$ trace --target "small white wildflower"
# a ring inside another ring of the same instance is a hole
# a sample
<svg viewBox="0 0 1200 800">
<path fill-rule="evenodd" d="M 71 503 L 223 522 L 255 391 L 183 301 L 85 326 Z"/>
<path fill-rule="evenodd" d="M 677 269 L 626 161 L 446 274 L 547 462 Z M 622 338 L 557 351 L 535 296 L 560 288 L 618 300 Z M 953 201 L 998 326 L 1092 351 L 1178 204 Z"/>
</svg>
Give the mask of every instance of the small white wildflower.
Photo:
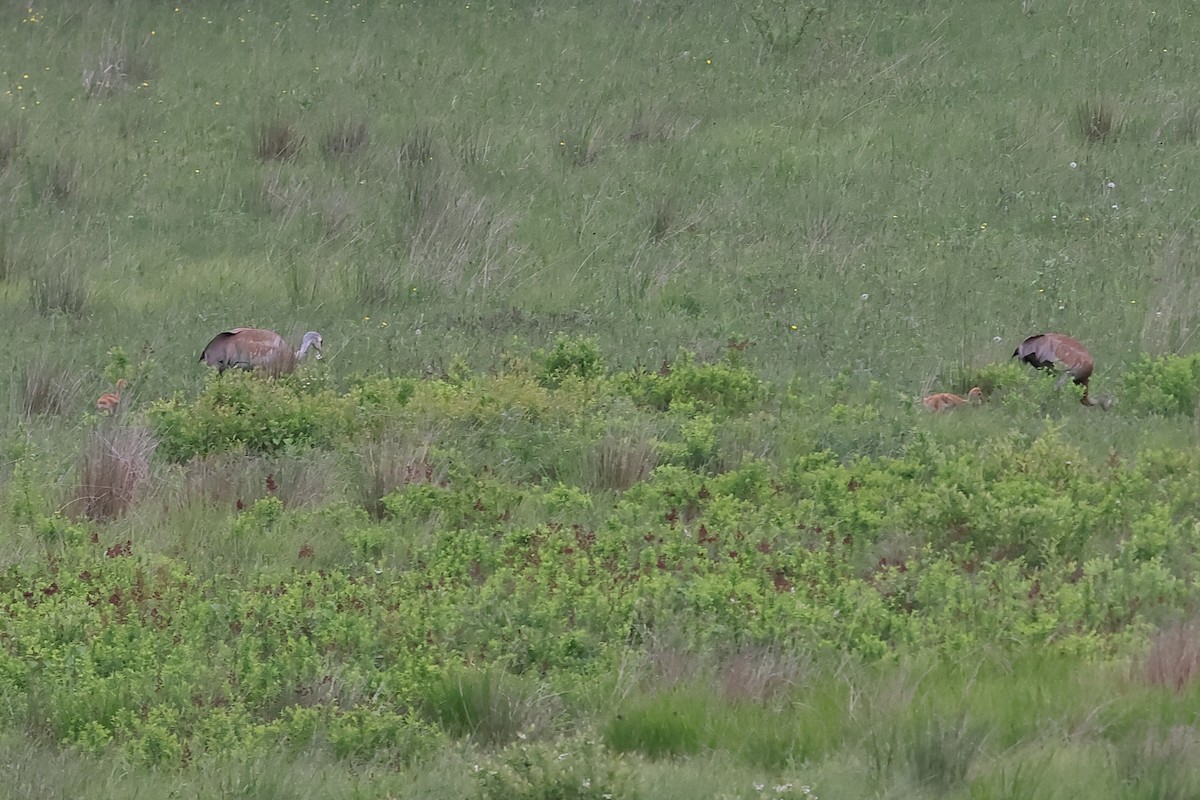
<svg viewBox="0 0 1200 800">
<path fill-rule="evenodd" d="M 801 785 L 801 792 L 805 795 L 811 795 L 812 793 L 811 787 L 808 785 Z"/>
<path fill-rule="evenodd" d="M 1052 221 L 1057 220 L 1057 215 L 1051 215 L 1051 219 Z"/>
<path fill-rule="evenodd" d="M 868 293 L 864 293 L 860 295 L 860 300 L 861 300 L 865 301 L 869 299 L 869 295 Z"/>
<path fill-rule="evenodd" d="M 1107 189 L 1116 189 L 1116 185 L 1114 181 L 1109 181 L 1105 183 Z"/>
<path fill-rule="evenodd" d="M 1112 204 L 1111 208 L 1114 210 L 1118 210 L 1119 208 L 1119 204 Z"/>
<path fill-rule="evenodd" d="M 789 791 L 793 786 L 789 783 L 785 783 L 787 784 L 776 785 L 773 790 L 777 793 L 783 793 Z"/>
<path fill-rule="evenodd" d="M 584 779 L 581 783 L 581 788 L 587 789 L 591 787 L 591 783 L 590 779 Z"/>
<path fill-rule="evenodd" d="M 1063 305 L 1059 305 L 1057 309 L 1061 311 L 1065 310 L 1065 306 Z"/>
<path fill-rule="evenodd" d="M 1069 168 L 1074 169 L 1078 168 L 1078 163 L 1074 161 L 1069 162 Z"/>
<path fill-rule="evenodd" d="M 417 328 L 419 329 L 415 329 L 414 333 L 416 336 L 420 336 L 422 332 L 421 333 L 421 329 Z"/>
<path fill-rule="evenodd" d="M 1002 337 L 998 336 L 994 336 L 992 340 L 993 342 L 997 344 L 1001 343 L 1002 339 Z"/>
<path fill-rule="evenodd" d="M 755 790 L 761 792 L 765 787 L 765 783 L 760 783 L 756 782 L 752 785 L 754 785 Z"/>
<path fill-rule="evenodd" d="M 477 773 L 481 770 L 481 766 L 477 763 L 473 765 L 473 771 Z"/>
</svg>

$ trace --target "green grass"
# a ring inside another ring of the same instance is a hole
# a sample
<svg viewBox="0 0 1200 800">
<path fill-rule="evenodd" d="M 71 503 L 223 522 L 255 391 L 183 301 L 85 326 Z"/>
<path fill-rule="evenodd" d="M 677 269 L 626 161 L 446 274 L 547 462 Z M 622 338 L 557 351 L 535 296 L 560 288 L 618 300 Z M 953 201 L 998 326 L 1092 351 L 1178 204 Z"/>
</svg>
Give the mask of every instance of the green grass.
<svg viewBox="0 0 1200 800">
<path fill-rule="evenodd" d="M 797 2 L 588 4 L 270 3 L 209 6 L 112 2 L 0 7 L 0 313 L 10 365 L 0 372 L 0 717 L 0 779 L 18 796 L 494 797 L 804 797 L 1000 798 L 1190 796 L 1200 790 L 1182 764 L 1195 763 L 1197 519 L 1197 296 L 1193 276 L 1200 18 L 1184 3 L 874 3 L 816 10 Z M 324 334 L 325 358 L 283 381 L 212 374 L 196 358 L 215 332 L 242 325 Z M 1092 394 L 1117 397 L 1110 412 L 1081 408 L 1076 393 L 1007 360 L 1024 336 L 1053 329 L 1081 338 L 1097 358 Z M 985 387 L 986 406 L 934 417 L 916 405 L 923 393 Z M 99 420 L 92 403 L 120 377 L 130 381 L 119 415 Z"/>
</svg>

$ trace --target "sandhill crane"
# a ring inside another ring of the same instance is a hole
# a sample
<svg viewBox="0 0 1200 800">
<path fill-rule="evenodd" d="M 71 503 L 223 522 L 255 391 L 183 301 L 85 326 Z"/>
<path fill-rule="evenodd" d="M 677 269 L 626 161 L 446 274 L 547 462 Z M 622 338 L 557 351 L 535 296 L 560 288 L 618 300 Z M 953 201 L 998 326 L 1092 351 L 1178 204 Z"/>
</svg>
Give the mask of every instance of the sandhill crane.
<svg viewBox="0 0 1200 800">
<path fill-rule="evenodd" d="M 211 366 L 216 366 L 220 373 L 233 367 L 247 370 L 260 369 L 272 375 L 289 374 L 294 370 L 297 362 L 304 357 L 310 349 L 316 349 L 318 360 L 321 356 L 323 340 L 320 333 L 313 331 L 305 333 L 300 348 L 293 352 L 285 339 L 273 331 L 254 328 L 236 328 L 220 333 L 211 340 L 201 353 L 199 360 Z"/>
<path fill-rule="evenodd" d="M 1086 406 L 1099 406 L 1106 410 L 1112 405 L 1112 398 L 1092 399 L 1089 395 L 1088 386 L 1094 365 L 1093 358 L 1081 342 L 1065 334 L 1048 333 L 1028 337 L 1017 347 L 1012 356 L 1036 368 L 1062 372 L 1055 386 L 1060 387 L 1069 379 L 1083 387 L 1081 402 Z"/>
<path fill-rule="evenodd" d="M 120 406 L 122 392 L 126 389 L 127 385 L 126 379 L 118 379 L 115 385 L 116 391 L 105 392 L 98 397 L 96 401 L 96 408 L 99 413 L 106 415 L 114 415 Z"/>
<path fill-rule="evenodd" d="M 937 412 L 953 410 L 961 406 L 969 404 L 981 404 L 984 400 L 981 388 L 977 386 L 971 388 L 965 397 L 951 393 L 940 393 L 928 395 L 922 399 L 923 405 L 930 411 Z"/>
</svg>

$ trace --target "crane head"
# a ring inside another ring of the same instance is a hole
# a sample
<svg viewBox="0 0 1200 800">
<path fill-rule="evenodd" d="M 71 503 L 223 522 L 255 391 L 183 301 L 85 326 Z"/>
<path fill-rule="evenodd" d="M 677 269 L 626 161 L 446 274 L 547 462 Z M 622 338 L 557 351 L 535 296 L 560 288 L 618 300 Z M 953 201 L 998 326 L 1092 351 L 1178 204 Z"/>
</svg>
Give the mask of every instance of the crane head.
<svg viewBox="0 0 1200 800">
<path fill-rule="evenodd" d="M 296 357 L 302 357 L 307 353 L 310 348 L 316 350 L 316 357 L 318 360 L 322 358 L 322 353 L 323 339 L 320 333 L 313 331 L 308 331 L 304 336 L 299 350 Z"/>
</svg>

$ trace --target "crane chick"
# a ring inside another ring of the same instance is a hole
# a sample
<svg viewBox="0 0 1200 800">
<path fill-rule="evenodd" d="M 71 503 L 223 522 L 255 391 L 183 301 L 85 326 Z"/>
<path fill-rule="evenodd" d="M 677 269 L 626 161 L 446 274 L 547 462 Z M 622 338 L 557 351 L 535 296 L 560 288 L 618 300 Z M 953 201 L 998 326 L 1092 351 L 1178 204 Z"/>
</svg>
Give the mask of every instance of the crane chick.
<svg viewBox="0 0 1200 800">
<path fill-rule="evenodd" d="M 321 334 L 315 331 L 305 332 L 300 348 L 294 351 L 283 337 L 273 331 L 254 328 L 235 328 L 217 334 L 202 351 L 199 360 L 223 372 L 227 369 L 261 370 L 271 375 L 290 374 L 311 349 L 317 352 L 317 359 L 321 358 L 323 341 Z"/>
<path fill-rule="evenodd" d="M 981 388 L 977 386 L 971 388 L 965 397 L 952 393 L 939 393 L 928 395 L 922 399 L 923 405 L 929 410 L 935 412 L 950 411 L 968 404 L 982 404 L 984 400 Z"/>
<path fill-rule="evenodd" d="M 121 395 L 127 387 L 127 381 L 123 378 L 116 381 L 115 387 L 115 391 L 104 392 L 96 399 L 96 408 L 99 413 L 112 416 L 119 409 L 121 401 Z"/>
<path fill-rule="evenodd" d="M 1068 379 L 1083 387 L 1081 403 L 1086 406 L 1099 406 L 1105 410 L 1111 407 L 1113 401 L 1111 397 L 1096 399 L 1089 397 L 1089 383 L 1094 367 L 1094 360 L 1084 345 L 1072 337 L 1056 333 L 1031 335 L 1015 349 L 1012 357 L 1020 360 L 1036 368 L 1062 372 L 1055 385 L 1061 388 Z"/>
</svg>

